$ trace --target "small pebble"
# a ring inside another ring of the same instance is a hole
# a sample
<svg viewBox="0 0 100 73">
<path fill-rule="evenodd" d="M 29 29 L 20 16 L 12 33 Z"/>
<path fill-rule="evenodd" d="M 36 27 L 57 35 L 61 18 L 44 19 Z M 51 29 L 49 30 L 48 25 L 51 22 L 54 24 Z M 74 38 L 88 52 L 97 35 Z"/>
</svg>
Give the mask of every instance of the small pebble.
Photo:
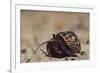
<svg viewBox="0 0 100 73">
<path fill-rule="evenodd" d="M 26 53 L 26 49 L 21 49 L 21 53 Z"/>
<path fill-rule="evenodd" d="M 67 60 L 69 59 L 65 58 L 66 61 L 69 61 Z"/>
<path fill-rule="evenodd" d="M 75 58 L 70 59 L 73 60 L 75 60 Z"/>
<path fill-rule="evenodd" d="M 89 40 L 88 41 L 87 39 L 86 44 L 89 44 Z"/>
<path fill-rule="evenodd" d="M 80 55 L 84 55 L 85 53 L 83 50 L 80 54 Z"/>
</svg>

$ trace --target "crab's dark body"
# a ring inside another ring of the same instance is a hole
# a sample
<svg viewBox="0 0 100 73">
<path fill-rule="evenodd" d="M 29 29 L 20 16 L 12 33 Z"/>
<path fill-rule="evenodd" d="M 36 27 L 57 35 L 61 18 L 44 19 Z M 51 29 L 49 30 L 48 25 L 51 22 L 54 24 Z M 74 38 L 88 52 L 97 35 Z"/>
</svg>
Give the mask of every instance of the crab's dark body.
<svg viewBox="0 0 100 73">
<path fill-rule="evenodd" d="M 50 57 L 60 58 L 69 57 L 76 57 L 77 55 L 75 54 L 80 53 L 81 47 L 80 42 L 78 38 L 75 33 L 71 32 L 72 31 L 68 31 L 66 32 L 61 32 L 56 35 L 53 35 L 53 38 L 47 42 L 47 55 Z"/>
</svg>

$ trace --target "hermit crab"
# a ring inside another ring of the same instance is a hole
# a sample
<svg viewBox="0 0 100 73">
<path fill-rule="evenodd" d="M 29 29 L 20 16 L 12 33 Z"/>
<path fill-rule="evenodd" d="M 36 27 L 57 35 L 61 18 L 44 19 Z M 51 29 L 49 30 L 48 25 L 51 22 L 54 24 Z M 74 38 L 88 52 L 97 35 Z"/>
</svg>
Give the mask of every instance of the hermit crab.
<svg viewBox="0 0 100 73">
<path fill-rule="evenodd" d="M 81 50 L 81 45 L 79 40 L 77 36 L 74 32 L 68 31 L 64 32 L 60 32 L 56 34 L 53 34 L 53 36 L 50 40 L 45 42 L 40 45 L 39 44 L 39 49 L 41 45 L 42 47 L 43 44 L 47 44 L 46 45 L 47 52 L 43 51 L 43 49 L 40 49 L 46 56 L 51 57 L 57 58 L 72 57 L 77 57 L 77 54 L 80 54 Z"/>
</svg>

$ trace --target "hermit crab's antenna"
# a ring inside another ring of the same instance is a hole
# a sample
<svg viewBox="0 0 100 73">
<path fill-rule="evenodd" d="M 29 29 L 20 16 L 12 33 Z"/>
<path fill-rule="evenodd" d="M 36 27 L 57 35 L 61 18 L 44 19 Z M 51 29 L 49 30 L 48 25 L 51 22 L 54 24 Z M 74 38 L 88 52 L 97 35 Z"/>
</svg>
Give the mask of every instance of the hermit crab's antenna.
<svg viewBox="0 0 100 73">
<path fill-rule="evenodd" d="M 44 42 L 38 46 L 40 47 L 36 48 L 38 49 L 43 45 L 47 43 L 49 41 L 45 41 L 47 42 Z"/>
<path fill-rule="evenodd" d="M 45 55 L 49 57 L 49 55 L 41 49 L 40 49 Z"/>
<path fill-rule="evenodd" d="M 36 48 L 38 49 L 43 45 L 47 43 L 49 41 L 45 41 L 47 42 L 44 42 L 38 46 L 40 47 Z M 41 49 L 40 49 L 46 56 L 50 56 L 48 54 Z"/>
<path fill-rule="evenodd" d="M 47 43 L 51 40 L 52 40 L 52 38 L 48 41 L 46 41 L 39 45 L 40 46 L 36 49 L 38 49 L 43 45 Z M 50 56 L 46 53 L 41 49 L 40 50 L 47 56 Z M 55 38 L 55 34 L 53 34 L 53 38 Z"/>
<path fill-rule="evenodd" d="M 50 41 L 51 39 L 52 41 L 52 37 L 49 41 L 46 41 L 39 45 L 40 46 L 36 49 L 38 49 L 43 45 Z M 54 39 L 55 38 L 55 34 L 53 34 Z"/>
</svg>

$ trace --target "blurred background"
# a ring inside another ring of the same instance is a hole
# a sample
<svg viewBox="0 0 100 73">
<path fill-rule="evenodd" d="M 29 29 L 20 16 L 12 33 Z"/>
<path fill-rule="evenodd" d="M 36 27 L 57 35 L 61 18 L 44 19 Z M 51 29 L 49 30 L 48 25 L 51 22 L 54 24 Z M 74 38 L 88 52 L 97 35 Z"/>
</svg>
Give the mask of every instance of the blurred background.
<svg viewBox="0 0 100 73">
<path fill-rule="evenodd" d="M 67 58 L 70 60 L 88 60 L 89 58 L 89 49 L 90 51 L 89 44 L 89 40 L 90 42 L 89 37 L 89 13 L 70 12 L 64 12 L 48 11 L 44 11 L 28 10 L 21 10 L 21 37 L 20 35 L 21 41 L 21 55 L 20 60 L 21 58 L 21 63 L 35 62 L 39 62 L 56 61 L 65 61 L 65 59 L 64 58 L 60 59 L 47 57 L 39 50 L 41 49 L 36 49 L 40 46 L 39 45 L 46 41 L 50 40 L 52 38 L 52 34 L 57 34 L 59 32 L 71 31 L 75 33 L 78 37 L 81 43 L 81 50 L 85 52 L 85 54 L 84 55 L 80 55 L 77 57 L 73 59 L 74 58 Z M 44 50 L 46 53 L 46 44 L 40 47 L 40 48 Z"/>
</svg>

